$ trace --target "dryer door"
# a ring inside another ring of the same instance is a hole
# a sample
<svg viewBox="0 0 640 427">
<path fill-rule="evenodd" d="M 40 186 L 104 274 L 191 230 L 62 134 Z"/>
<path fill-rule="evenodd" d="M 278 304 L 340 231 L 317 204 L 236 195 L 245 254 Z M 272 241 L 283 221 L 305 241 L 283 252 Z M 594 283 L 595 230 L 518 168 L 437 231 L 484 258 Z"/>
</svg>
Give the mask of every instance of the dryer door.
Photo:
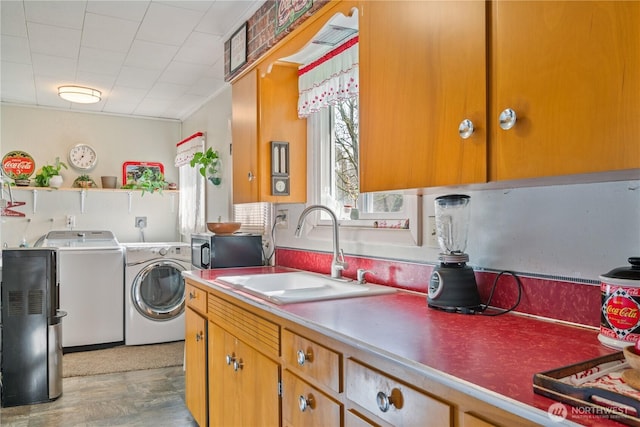
<svg viewBox="0 0 640 427">
<path fill-rule="evenodd" d="M 135 278 L 131 288 L 133 305 L 145 317 L 151 320 L 158 321 L 170 320 L 178 316 L 184 311 L 185 303 L 185 288 L 184 279 L 180 273 L 186 269 L 181 265 L 168 260 L 164 260 L 149 265 L 142 269 Z"/>
</svg>

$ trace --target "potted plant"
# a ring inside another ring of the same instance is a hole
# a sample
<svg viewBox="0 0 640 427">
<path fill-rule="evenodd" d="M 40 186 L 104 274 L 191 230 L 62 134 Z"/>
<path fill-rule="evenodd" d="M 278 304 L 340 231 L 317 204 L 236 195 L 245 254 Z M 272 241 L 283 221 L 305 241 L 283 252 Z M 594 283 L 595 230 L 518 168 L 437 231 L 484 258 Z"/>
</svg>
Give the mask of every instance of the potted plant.
<svg viewBox="0 0 640 427">
<path fill-rule="evenodd" d="M 143 171 L 140 177 L 137 181 L 128 183 L 122 186 L 123 189 L 138 189 L 142 190 L 142 196 L 147 191 L 151 193 L 157 191 L 162 194 L 162 190 L 167 187 L 168 183 L 164 179 L 163 173 L 156 172 L 150 168 Z"/>
<path fill-rule="evenodd" d="M 74 187 L 87 188 L 95 187 L 96 185 L 94 181 L 90 176 L 86 174 L 82 174 L 75 179 L 73 185 Z"/>
<path fill-rule="evenodd" d="M 221 181 L 221 164 L 218 152 L 209 147 L 206 152 L 196 152 L 190 163 L 191 167 L 195 167 L 199 165 L 199 173 L 214 185 L 220 185 Z"/>
<path fill-rule="evenodd" d="M 28 174 L 24 173 L 22 174 L 18 174 L 14 179 L 15 185 L 18 186 L 29 186 L 30 184 L 30 178 L 31 174 Z"/>
<path fill-rule="evenodd" d="M 50 186 L 56 188 L 58 188 L 62 183 L 62 178 L 60 175 L 60 170 L 63 168 L 68 169 L 67 165 L 59 160 L 57 156 L 53 165 L 44 165 L 36 174 L 35 179 L 37 187 L 46 187 Z M 55 178 L 53 184 L 51 181 L 52 177 L 56 176 L 60 178 Z"/>
</svg>

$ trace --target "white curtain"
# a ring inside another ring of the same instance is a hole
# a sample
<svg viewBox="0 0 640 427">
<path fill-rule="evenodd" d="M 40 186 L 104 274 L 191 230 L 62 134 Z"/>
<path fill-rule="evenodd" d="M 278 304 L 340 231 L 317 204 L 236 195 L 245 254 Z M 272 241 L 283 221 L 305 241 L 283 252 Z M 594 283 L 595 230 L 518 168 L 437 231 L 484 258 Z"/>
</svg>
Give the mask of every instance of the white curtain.
<svg viewBox="0 0 640 427">
<path fill-rule="evenodd" d="M 359 92 L 359 60 L 358 37 L 357 35 L 320 58 L 299 68 L 299 86 L 298 117 L 305 118 L 321 109 L 337 103 L 339 101 L 357 96 Z"/>
<path fill-rule="evenodd" d="M 205 231 L 205 180 L 200 174 L 198 168 L 194 168 L 190 166 L 190 162 L 196 152 L 203 152 L 205 145 L 205 138 L 203 132 L 199 132 L 181 141 L 177 145 L 177 154 L 175 160 L 175 165 L 179 170 L 180 193 L 179 194 L 179 231 L 182 236 L 188 236 L 192 233 L 196 233 Z"/>
</svg>

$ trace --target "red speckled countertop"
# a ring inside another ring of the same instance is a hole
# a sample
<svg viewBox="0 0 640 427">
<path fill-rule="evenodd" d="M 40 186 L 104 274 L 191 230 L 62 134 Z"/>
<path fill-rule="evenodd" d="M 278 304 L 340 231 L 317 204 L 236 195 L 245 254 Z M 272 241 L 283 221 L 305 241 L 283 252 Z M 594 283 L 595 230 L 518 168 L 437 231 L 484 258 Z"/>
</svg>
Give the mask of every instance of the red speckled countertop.
<svg viewBox="0 0 640 427">
<path fill-rule="evenodd" d="M 364 346 L 376 353 L 392 357 L 405 365 L 422 368 L 428 372 L 437 371 L 434 377 L 447 385 L 469 393 L 476 397 L 525 417 L 532 407 L 541 410 L 544 416 L 554 400 L 533 393 L 533 374 L 557 368 L 616 352 L 599 343 L 595 330 L 510 314 L 493 317 L 488 316 L 454 314 L 428 308 L 424 295 L 400 291 L 394 294 L 282 305 L 277 305 L 213 282 L 217 276 L 281 272 L 293 270 L 276 267 L 251 267 L 185 272 L 186 276 L 236 295 L 244 300 L 283 317 L 295 320 L 334 338 Z M 582 425 L 593 426 L 619 426 L 619 423 L 592 415 L 579 414 L 568 418 Z M 559 425 L 547 419 L 549 425 Z"/>
</svg>

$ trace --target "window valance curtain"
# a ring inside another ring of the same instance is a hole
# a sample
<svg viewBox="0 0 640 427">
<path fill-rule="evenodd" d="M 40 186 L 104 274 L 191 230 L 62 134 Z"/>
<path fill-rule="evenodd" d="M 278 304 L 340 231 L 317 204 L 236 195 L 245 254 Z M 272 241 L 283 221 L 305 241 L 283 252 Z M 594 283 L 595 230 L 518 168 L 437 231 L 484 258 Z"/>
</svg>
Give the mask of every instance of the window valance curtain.
<svg viewBox="0 0 640 427">
<path fill-rule="evenodd" d="M 359 61 L 358 42 L 359 38 L 357 35 L 318 59 L 299 68 L 298 75 L 299 94 L 298 107 L 298 117 L 305 118 L 317 111 L 343 100 L 358 96 L 359 88 Z"/>
</svg>

